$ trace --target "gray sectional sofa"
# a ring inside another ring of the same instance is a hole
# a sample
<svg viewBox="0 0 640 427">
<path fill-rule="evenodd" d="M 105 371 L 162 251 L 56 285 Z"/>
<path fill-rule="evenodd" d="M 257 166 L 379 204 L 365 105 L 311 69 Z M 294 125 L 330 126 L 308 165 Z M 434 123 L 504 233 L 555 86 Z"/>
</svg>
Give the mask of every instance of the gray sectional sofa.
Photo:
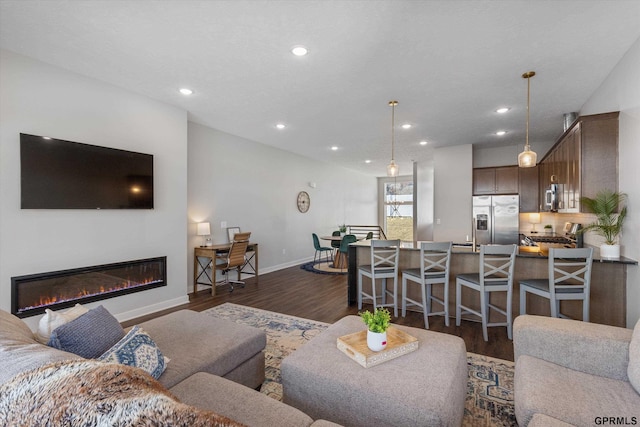
<svg viewBox="0 0 640 427">
<path fill-rule="evenodd" d="M 514 388 L 516 418 L 520 427 L 547 426 L 636 425 L 640 423 L 640 320 L 634 330 L 578 321 L 528 315 L 516 317 L 514 324 L 514 349 L 516 362 Z"/>
<path fill-rule="evenodd" d="M 264 380 L 264 352 L 266 337 L 264 331 L 188 310 L 182 310 L 140 324 L 170 361 L 158 381 L 183 403 L 218 413 L 248 426 L 302 426 L 327 427 L 336 425 L 325 421 L 315 421 L 304 413 L 256 391 Z M 36 341 L 30 328 L 20 319 L 5 311 L 0 311 L 0 386 L 11 380 L 15 375 L 53 362 L 83 359 L 79 356 L 49 347 Z"/>
</svg>

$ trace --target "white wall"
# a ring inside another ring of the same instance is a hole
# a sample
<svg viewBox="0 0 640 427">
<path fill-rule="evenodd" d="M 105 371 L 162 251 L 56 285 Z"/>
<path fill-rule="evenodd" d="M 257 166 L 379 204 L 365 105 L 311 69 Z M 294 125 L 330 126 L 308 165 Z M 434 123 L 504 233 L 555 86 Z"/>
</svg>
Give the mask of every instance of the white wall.
<svg viewBox="0 0 640 427">
<path fill-rule="evenodd" d="M 630 49 L 616 66 L 598 89 L 582 107 L 580 115 L 588 115 L 616 111 L 620 111 L 619 120 L 619 190 L 628 194 L 628 215 L 623 230 L 621 242 L 621 255 L 640 261 L 640 192 L 638 166 L 640 157 L 640 38 Z M 640 318 L 640 272 L 638 266 L 629 266 L 628 270 L 627 285 L 627 326 L 632 327 Z"/>
<path fill-rule="evenodd" d="M 433 240 L 434 218 L 434 167 L 432 162 L 421 162 L 414 165 L 416 188 L 416 206 L 417 218 L 416 216 L 417 225 L 416 236 L 418 241 L 428 241 Z"/>
<path fill-rule="evenodd" d="M 519 153 L 524 149 L 524 142 L 520 145 L 516 145 L 497 147 L 473 148 L 473 168 L 489 167 L 508 166 L 517 165 L 517 160 Z M 537 160 L 540 161 L 556 142 L 556 140 L 541 142 L 531 142 L 531 148 L 537 155 Z M 557 136 L 559 137 L 563 134 L 563 129 L 559 128 Z"/>
<path fill-rule="evenodd" d="M 15 276 L 166 255 L 168 263 L 168 286 L 89 304 L 91 308 L 101 304 L 121 320 L 187 301 L 186 237 L 187 179 L 187 125 L 186 112 L 98 81 L 6 51 L 0 51 L 0 64 L 0 204 L 0 308 L 10 311 L 11 292 L 10 277 Z M 20 175 L 19 136 L 21 132 L 153 154 L 155 174 L 155 210 L 20 210 Z M 31 326 L 36 324 L 37 316 L 26 319 Z"/>
<path fill-rule="evenodd" d="M 434 155 L 434 212 L 435 222 L 433 236 L 434 241 L 443 241 L 464 242 L 467 235 L 471 235 L 472 201 L 472 179 L 473 159 L 472 144 L 436 149 Z"/>
<path fill-rule="evenodd" d="M 193 286 L 193 248 L 201 243 L 201 238 L 195 235 L 196 222 L 207 221 L 211 223 L 213 243 L 227 243 L 226 231 L 220 227 L 224 220 L 228 226 L 238 226 L 244 231 L 252 231 L 251 240 L 259 244 L 259 266 L 262 273 L 294 265 L 313 258 L 314 252 L 311 234 L 326 235 L 337 229 L 338 224 L 377 224 L 377 204 L 376 179 L 346 169 L 303 157 L 194 123 L 188 122 L 189 159 L 188 176 L 189 264 L 190 290 Z M 312 199 L 308 213 L 299 213 L 295 200 L 299 191 L 306 191 Z M 316 184 L 314 189 L 309 186 L 310 181 Z"/>
</svg>

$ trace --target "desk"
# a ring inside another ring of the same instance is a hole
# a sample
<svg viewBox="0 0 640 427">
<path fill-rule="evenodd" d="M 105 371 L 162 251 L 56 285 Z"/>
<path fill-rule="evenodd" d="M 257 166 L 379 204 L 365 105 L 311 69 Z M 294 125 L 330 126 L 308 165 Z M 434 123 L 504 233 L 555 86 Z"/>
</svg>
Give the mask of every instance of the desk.
<svg viewBox="0 0 640 427">
<path fill-rule="evenodd" d="M 197 290 L 198 284 L 203 284 L 212 287 L 212 295 L 215 295 L 215 282 L 217 267 L 216 259 L 219 259 L 218 255 L 228 253 L 231 247 L 230 243 L 225 244 L 219 244 L 206 247 L 196 247 L 194 250 L 194 294 Z M 256 283 L 258 279 L 258 243 L 249 242 L 247 249 L 247 255 L 245 263 L 240 269 L 240 273 L 250 274 L 256 276 Z M 204 275 L 208 281 L 201 281 Z M 207 270 L 211 266 L 211 276 Z M 205 263 L 201 259 L 206 259 Z"/>
</svg>

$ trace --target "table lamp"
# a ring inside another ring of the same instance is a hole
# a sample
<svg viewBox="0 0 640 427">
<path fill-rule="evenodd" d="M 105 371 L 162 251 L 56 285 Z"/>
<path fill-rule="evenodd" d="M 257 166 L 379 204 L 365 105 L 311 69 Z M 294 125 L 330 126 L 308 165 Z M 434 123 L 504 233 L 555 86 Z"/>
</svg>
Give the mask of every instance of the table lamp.
<svg viewBox="0 0 640 427">
<path fill-rule="evenodd" d="M 532 228 L 531 233 L 533 234 L 537 233 L 536 228 L 535 230 L 535 225 L 540 223 L 541 221 L 541 217 L 540 213 L 530 213 L 529 216 L 529 223 L 533 224 L 532 225 Z"/>
<path fill-rule="evenodd" d="M 208 222 L 200 222 L 202 223 L 197 223 L 197 233 L 195 233 L 199 236 L 210 236 L 210 223 Z M 206 247 L 207 245 L 207 241 L 210 240 L 204 237 L 203 238 L 203 243 L 200 247 Z"/>
</svg>

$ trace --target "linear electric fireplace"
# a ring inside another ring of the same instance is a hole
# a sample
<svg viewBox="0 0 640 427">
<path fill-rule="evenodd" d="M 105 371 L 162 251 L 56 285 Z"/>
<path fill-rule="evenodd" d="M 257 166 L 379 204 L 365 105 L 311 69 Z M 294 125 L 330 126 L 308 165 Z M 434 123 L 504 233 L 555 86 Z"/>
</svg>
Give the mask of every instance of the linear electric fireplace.
<svg viewBox="0 0 640 427">
<path fill-rule="evenodd" d="M 167 285 L 166 278 L 166 257 L 161 257 L 123 262 L 52 272 L 35 274 L 11 278 L 12 288 L 12 313 L 22 318 L 44 313 L 46 308 L 55 309 L 70 307 L 78 303 L 86 303 L 146 290 Z"/>
</svg>

